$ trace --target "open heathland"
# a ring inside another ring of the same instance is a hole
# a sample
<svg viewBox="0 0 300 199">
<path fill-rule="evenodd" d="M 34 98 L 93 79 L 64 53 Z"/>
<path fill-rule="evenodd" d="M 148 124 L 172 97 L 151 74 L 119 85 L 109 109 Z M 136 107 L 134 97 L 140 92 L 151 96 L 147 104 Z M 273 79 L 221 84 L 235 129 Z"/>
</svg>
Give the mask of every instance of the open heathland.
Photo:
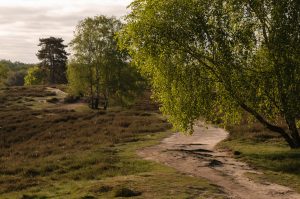
<svg viewBox="0 0 300 199">
<path fill-rule="evenodd" d="M 63 103 L 63 98 L 51 89 L 43 87 L 12 87 L 0 90 L 0 145 L 1 149 L 0 156 L 0 198 L 32 199 L 43 198 L 111 198 L 118 197 L 155 198 L 226 198 L 218 188 L 205 180 L 186 176 L 178 173 L 173 169 L 148 161 L 143 160 L 136 155 L 137 149 L 156 144 L 163 138 L 169 135 L 171 126 L 159 113 L 155 104 L 149 102 L 148 98 L 143 98 L 129 109 L 114 107 L 107 111 L 91 111 L 82 103 L 70 105 Z M 49 100 L 57 97 L 56 101 Z"/>
</svg>

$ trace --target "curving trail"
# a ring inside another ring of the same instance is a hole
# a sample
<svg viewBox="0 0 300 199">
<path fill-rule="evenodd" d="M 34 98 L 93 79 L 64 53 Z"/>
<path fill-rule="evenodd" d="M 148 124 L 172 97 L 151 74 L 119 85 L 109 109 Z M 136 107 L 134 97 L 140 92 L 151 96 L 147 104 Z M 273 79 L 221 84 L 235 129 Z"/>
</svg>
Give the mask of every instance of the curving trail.
<svg viewBox="0 0 300 199">
<path fill-rule="evenodd" d="M 214 184 L 220 187 L 228 194 L 229 198 L 236 199 L 300 199 L 300 194 L 298 194 L 289 188 L 280 185 L 269 183 L 262 184 L 251 180 L 244 175 L 246 173 L 259 173 L 252 169 L 246 164 L 238 161 L 232 158 L 225 152 L 213 150 L 216 145 L 227 137 L 228 133 L 222 129 L 207 125 L 205 126 L 199 122 L 195 127 L 195 133 L 191 136 L 186 136 L 179 133 L 174 134 L 170 137 L 165 139 L 158 145 L 146 148 L 138 151 L 138 154 L 145 159 L 155 161 L 172 167 L 186 174 L 198 177 L 206 178 Z"/>
</svg>

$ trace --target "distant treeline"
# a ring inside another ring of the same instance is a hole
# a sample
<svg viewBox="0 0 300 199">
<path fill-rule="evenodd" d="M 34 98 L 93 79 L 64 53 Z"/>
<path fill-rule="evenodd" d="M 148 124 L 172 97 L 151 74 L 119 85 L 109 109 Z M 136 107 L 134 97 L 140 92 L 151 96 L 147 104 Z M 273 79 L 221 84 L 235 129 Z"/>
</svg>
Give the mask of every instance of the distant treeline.
<svg viewBox="0 0 300 199">
<path fill-rule="evenodd" d="M 28 69 L 33 66 L 35 65 L 33 64 L 28 64 L 20 62 L 13 62 L 9 60 L 5 60 L 4 59 L 0 60 L 0 86 L 23 86 L 24 84 L 24 79 L 27 74 Z"/>
<path fill-rule="evenodd" d="M 12 70 L 17 71 L 25 69 L 26 70 L 33 65 L 35 64 L 30 64 L 19 62 L 20 61 L 13 62 L 9 60 L 2 59 L 1 61 L 0 59 L 0 65 L 2 65 L 6 66 Z"/>
</svg>

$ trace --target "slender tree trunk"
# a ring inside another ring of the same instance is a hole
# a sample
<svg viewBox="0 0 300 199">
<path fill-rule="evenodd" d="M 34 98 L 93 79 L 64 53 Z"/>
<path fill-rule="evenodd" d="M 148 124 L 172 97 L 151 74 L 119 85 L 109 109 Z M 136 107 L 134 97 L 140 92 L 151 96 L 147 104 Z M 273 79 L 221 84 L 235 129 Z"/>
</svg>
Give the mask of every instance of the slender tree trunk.
<svg viewBox="0 0 300 199">
<path fill-rule="evenodd" d="M 96 90 L 95 105 L 95 109 L 99 109 L 100 97 L 100 72 L 99 67 L 100 69 L 100 65 L 97 61 L 96 65 L 97 63 L 96 68 L 96 84 L 95 82 Z"/>
<path fill-rule="evenodd" d="M 97 96 L 96 98 L 95 96 L 94 109 L 99 109 L 99 97 Z"/>
<path fill-rule="evenodd" d="M 107 110 L 108 106 L 108 101 L 109 103 L 108 98 L 108 93 L 106 88 L 104 99 L 104 110 Z"/>
<path fill-rule="evenodd" d="M 109 90 L 108 86 L 109 88 L 108 74 L 108 70 L 106 70 L 105 75 L 105 86 L 104 93 L 105 91 L 104 98 L 104 110 L 107 110 L 109 103 Z"/>
<path fill-rule="evenodd" d="M 89 66 L 89 71 L 90 75 L 89 80 L 90 80 L 89 84 L 90 82 L 90 100 L 89 104 L 90 102 L 90 108 L 92 109 L 96 109 L 93 107 L 95 107 L 94 103 L 94 99 L 93 84 L 93 76 L 92 67 L 89 62 L 88 68 Z"/>
</svg>

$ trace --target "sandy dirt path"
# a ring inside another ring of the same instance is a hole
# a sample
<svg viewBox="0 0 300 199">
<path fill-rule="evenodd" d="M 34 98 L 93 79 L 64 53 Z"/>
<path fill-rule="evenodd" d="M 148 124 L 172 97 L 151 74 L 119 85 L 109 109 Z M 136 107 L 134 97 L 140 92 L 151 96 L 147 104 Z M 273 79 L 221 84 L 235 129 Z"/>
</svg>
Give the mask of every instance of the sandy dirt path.
<svg viewBox="0 0 300 199">
<path fill-rule="evenodd" d="M 138 151 L 138 154 L 145 159 L 159 162 L 174 168 L 183 173 L 198 177 L 206 178 L 214 184 L 220 187 L 228 194 L 229 198 L 236 199 L 300 199 L 300 194 L 298 194 L 289 188 L 280 185 L 269 183 L 264 183 L 262 184 L 251 180 L 244 175 L 246 173 L 259 173 L 246 164 L 238 161 L 232 158 L 225 152 L 214 150 L 216 144 L 227 138 L 228 133 L 225 130 L 211 126 L 204 125 L 199 122 L 195 127 L 195 133 L 191 136 L 187 136 L 177 133 L 165 139 L 158 145 L 146 148 Z"/>
</svg>

